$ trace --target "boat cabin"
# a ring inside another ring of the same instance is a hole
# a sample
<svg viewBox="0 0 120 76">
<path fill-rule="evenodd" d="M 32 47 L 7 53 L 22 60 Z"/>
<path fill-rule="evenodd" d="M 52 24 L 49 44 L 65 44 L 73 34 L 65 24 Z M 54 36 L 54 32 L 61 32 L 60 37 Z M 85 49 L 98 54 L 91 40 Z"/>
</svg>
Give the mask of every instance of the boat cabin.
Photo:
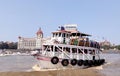
<svg viewBox="0 0 120 76">
<path fill-rule="evenodd" d="M 70 38 L 71 33 L 68 31 L 62 30 L 58 30 L 60 31 L 52 32 L 52 39 L 53 39 L 59 42 L 59 43 L 68 44 L 69 44 Z"/>
</svg>

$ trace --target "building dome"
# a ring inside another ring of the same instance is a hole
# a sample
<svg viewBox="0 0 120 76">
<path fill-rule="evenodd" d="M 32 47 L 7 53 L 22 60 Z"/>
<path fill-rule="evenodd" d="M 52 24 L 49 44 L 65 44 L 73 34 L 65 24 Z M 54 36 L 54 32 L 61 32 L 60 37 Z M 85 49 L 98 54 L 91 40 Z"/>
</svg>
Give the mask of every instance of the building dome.
<svg viewBox="0 0 120 76">
<path fill-rule="evenodd" d="M 23 37 L 19 36 L 17 37 L 20 39 Z"/>
<path fill-rule="evenodd" d="M 40 27 L 36 34 L 39 35 L 44 33 L 42 31 Z"/>
</svg>

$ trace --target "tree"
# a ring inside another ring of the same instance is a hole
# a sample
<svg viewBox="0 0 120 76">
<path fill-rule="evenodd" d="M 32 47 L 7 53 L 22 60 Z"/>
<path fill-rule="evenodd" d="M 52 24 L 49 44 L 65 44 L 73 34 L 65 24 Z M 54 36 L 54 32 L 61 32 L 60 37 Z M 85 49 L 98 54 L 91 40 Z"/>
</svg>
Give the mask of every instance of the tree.
<svg viewBox="0 0 120 76">
<path fill-rule="evenodd" d="M 3 43 L 3 49 L 8 49 L 9 48 L 7 43 L 5 43 L 7 42 Z"/>
<path fill-rule="evenodd" d="M 15 42 L 12 42 L 8 44 L 10 50 L 11 49 L 17 49 L 17 42 L 13 43 Z"/>
<path fill-rule="evenodd" d="M 119 51 L 120 49 L 120 45 L 118 45 L 114 47 L 117 48 Z"/>
<path fill-rule="evenodd" d="M 10 43 L 1 41 L 0 44 L 0 49 L 17 49 L 17 42 L 12 42 Z"/>
<path fill-rule="evenodd" d="M 103 46 L 100 47 L 106 50 L 109 50 L 111 47 L 107 45 L 105 45 Z"/>
</svg>

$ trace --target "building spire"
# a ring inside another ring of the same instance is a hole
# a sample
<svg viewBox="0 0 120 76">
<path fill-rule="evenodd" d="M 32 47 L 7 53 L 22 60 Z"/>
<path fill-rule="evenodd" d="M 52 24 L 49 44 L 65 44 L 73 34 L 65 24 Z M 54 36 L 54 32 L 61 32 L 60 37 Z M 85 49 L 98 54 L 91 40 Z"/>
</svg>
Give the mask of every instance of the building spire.
<svg viewBox="0 0 120 76">
<path fill-rule="evenodd" d="M 39 35 L 39 34 L 43 34 L 42 29 L 41 31 L 41 27 L 39 27 L 39 29 L 36 34 Z"/>
<path fill-rule="evenodd" d="M 41 27 L 39 27 L 39 30 L 41 30 Z"/>
</svg>

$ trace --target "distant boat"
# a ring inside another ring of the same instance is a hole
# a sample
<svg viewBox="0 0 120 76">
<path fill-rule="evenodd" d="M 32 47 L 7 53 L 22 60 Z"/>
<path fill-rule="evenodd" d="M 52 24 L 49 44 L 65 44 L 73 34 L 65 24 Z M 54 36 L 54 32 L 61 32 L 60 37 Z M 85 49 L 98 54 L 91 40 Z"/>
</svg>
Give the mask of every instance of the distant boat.
<svg viewBox="0 0 120 76">
<path fill-rule="evenodd" d="M 42 48 L 38 49 L 37 48 L 38 52 L 34 53 L 33 56 L 38 60 L 40 68 L 48 68 L 46 69 L 57 68 L 70 67 L 74 68 L 74 67 L 76 68 L 90 66 L 94 66 L 103 64 L 105 61 L 105 59 L 101 59 L 100 55 L 99 55 L 101 52 L 99 43 L 95 41 L 89 40 L 89 38 L 87 37 L 91 36 L 91 35 L 79 32 L 77 29 L 77 25 L 65 25 L 64 27 L 62 26 L 61 25 L 60 29 L 54 32 L 52 32 L 52 37 L 47 39 L 48 38 L 43 38 L 43 34 L 41 30 L 38 34 L 40 39 L 39 39 L 41 43 L 41 44 L 38 45 Z"/>
</svg>

